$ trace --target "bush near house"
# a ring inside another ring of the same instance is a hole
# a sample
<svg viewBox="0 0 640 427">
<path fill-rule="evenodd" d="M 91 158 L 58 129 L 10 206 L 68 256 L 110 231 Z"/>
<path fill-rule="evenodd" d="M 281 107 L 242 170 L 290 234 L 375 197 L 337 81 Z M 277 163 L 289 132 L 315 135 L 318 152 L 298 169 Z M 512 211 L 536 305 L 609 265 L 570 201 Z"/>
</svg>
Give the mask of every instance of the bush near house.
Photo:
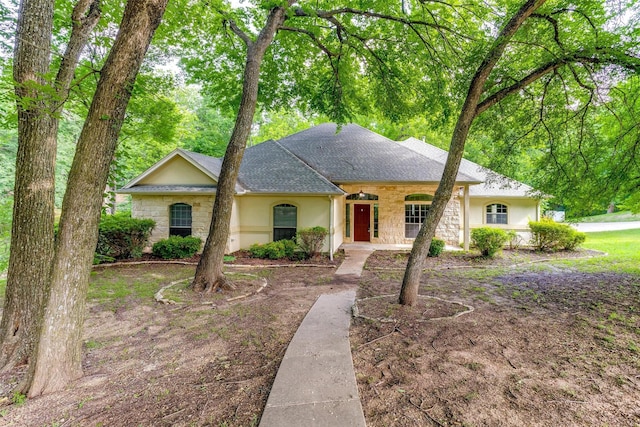
<svg viewBox="0 0 640 427">
<path fill-rule="evenodd" d="M 549 218 L 544 218 L 540 221 L 530 221 L 529 225 L 532 235 L 531 243 L 535 249 L 543 251 L 574 250 L 586 240 L 586 233 L 579 232 L 568 225 L 557 223 Z"/>
<path fill-rule="evenodd" d="M 445 241 L 434 237 L 431 242 L 429 249 L 428 257 L 437 257 L 441 254 L 445 247 Z"/>
<path fill-rule="evenodd" d="M 151 219 L 144 219 L 132 218 L 129 213 L 118 213 L 114 215 L 102 215 L 99 227 L 99 233 L 95 259 L 99 262 L 130 258 L 140 257 L 155 225 L 155 221 Z"/>
<path fill-rule="evenodd" d="M 153 255 L 157 256 L 164 259 L 176 259 L 189 258 L 195 255 L 201 247 L 203 241 L 199 237 L 189 236 L 184 237 L 180 236 L 171 236 L 167 239 L 163 239 L 153 244 L 152 251 Z"/>
<path fill-rule="evenodd" d="M 321 226 L 317 226 L 298 230 L 296 237 L 298 247 L 302 251 L 306 258 L 311 258 L 317 256 L 321 251 L 325 239 L 328 234 L 328 230 Z"/>
<path fill-rule="evenodd" d="M 509 235 L 504 230 L 496 228 L 486 227 L 471 230 L 471 237 L 472 245 L 479 250 L 484 257 L 493 257 L 498 251 L 502 249 L 503 245 L 509 241 Z"/>
<path fill-rule="evenodd" d="M 292 258 L 294 255 L 296 247 L 296 243 L 291 240 L 281 240 L 264 244 L 254 244 L 250 246 L 249 251 L 252 257 L 266 259 L 273 259 Z"/>
</svg>

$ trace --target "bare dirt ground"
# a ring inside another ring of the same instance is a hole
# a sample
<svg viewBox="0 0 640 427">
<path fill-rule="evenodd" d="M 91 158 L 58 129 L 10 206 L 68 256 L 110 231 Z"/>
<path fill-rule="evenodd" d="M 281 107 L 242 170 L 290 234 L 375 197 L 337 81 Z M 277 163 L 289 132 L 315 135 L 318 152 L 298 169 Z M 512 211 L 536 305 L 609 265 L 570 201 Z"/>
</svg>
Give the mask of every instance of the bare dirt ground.
<svg viewBox="0 0 640 427">
<path fill-rule="evenodd" d="M 393 304 L 401 279 L 406 253 L 378 252 L 371 258 L 360 282 L 359 298 L 392 294 L 389 299 L 364 300 L 358 305 L 362 313 L 384 321 L 355 319 L 351 331 L 352 350 L 361 397 L 368 426 L 561 426 L 640 426 L 640 278 L 614 273 L 578 273 L 541 262 L 514 269 L 507 267 L 515 262 L 530 262 L 551 257 L 523 251 L 505 252 L 501 258 L 492 262 L 454 253 L 430 261 L 432 269 L 426 272 L 420 293 L 441 299 L 426 298 L 410 312 Z M 179 304 L 160 304 L 151 296 L 162 286 L 192 276 L 195 266 L 176 265 L 132 265 L 96 269 L 85 329 L 84 376 L 63 392 L 28 400 L 20 405 L 0 406 L 0 426 L 254 426 L 258 423 L 280 361 L 301 320 L 320 294 L 339 291 L 349 285 L 334 282 L 335 266 L 323 261 L 324 267 L 229 268 L 238 288 L 233 294 L 193 295 L 182 282 L 165 290 L 162 296 Z M 145 292 L 120 298 L 109 298 L 111 283 L 129 282 L 146 277 L 160 278 L 160 284 Z M 0 376 L 0 395 L 9 392 L 16 373 Z"/>
<path fill-rule="evenodd" d="M 403 271 L 389 269 L 407 257 L 401 253 L 378 253 L 361 280 L 359 298 L 392 294 L 383 305 L 383 298 L 363 300 L 358 304 L 361 313 L 385 321 L 357 319 L 351 329 L 352 350 L 363 407 L 368 426 L 640 426 L 640 278 L 616 273 L 582 273 L 536 263 L 519 269 L 488 270 L 463 268 L 462 255 L 446 255 L 453 258 L 432 260 L 443 268 L 425 273 L 419 294 L 441 299 L 423 298 L 416 309 L 409 311 L 393 303 L 398 292 Z M 532 261 L 541 255 L 533 253 L 516 254 L 506 252 L 497 264 L 507 264 L 506 260 L 524 256 Z M 454 301 L 472 307 L 473 311 L 454 317 L 467 309 Z M 476 263 L 469 259 L 467 266 Z"/>
</svg>

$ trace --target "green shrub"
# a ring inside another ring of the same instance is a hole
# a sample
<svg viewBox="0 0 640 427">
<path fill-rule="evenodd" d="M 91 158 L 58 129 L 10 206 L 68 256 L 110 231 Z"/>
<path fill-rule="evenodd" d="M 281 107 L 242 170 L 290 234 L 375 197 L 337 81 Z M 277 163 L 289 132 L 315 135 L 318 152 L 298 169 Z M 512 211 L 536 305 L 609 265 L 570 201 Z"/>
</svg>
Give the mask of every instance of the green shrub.
<svg viewBox="0 0 640 427">
<path fill-rule="evenodd" d="M 428 255 L 430 257 L 437 257 L 441 254 L 445 247 L 445 241 L 442 240 L 434 237 L 431 242 Z"/>
<path fill-rule="evenodd" d="M 328 230 L 323 227 L 317 226 L 315 227 L 307 228 L 299 230 L 296 237 L 298 246 L 305 256 L 307 258 L 311 258 L 317 256 L 320 252 L 324 244 L 324 240 L 328 234 Z"/>
<path fill-rule="evenodd" d="M 579 232 L 568 225 L 558 223 L 548 218 L 544 218 L 540 221 L 530 221 L 529 225 L 532 235 L 531 244 L 538 250 L 545 251 L 568 250 L 574 250 L 585 241 L 586 237 L 585 233 Z"/>
<path fill-rule="evenodd" d="M 255 258 L 268 259 L 274 259 L 293 258 L 296 247 L 296 243 L 291 240 L 281 240 L 268 243 L 262 245 L 258 244 L 253 244 L 249 249 L 251 256 Z"/>
<path fill-rule="evenodd" d="M 102 215 L 99 227 L 99 233 L 95 259 L 123 259 L 140 257 L 144 248 L 155 225 L 155 221 L 148 219 L 143 219 L 133 218 L 127 213 L 120 213 L 113 215 Z"/>
<path fill-rule="evenodd" d="M 471 235 L 472 245 L 478 249 L 484 257 L 493 257 L 503 246 L 509 239 L 509 235 L 503 230 L 498 228 L 484 227 L 471 230 Z"/>
<path fill-rule="evenodd" d="M 164 239 L 157 242 L 153 245 L 152 250 L 154 255 L 164 259 L 174 259 L 189 258 L 199 251 L 203 241 L 198 237 L 190 236 L 183 237 L 181 236 L 171 236 L 167 239 Z"/>
</svg>

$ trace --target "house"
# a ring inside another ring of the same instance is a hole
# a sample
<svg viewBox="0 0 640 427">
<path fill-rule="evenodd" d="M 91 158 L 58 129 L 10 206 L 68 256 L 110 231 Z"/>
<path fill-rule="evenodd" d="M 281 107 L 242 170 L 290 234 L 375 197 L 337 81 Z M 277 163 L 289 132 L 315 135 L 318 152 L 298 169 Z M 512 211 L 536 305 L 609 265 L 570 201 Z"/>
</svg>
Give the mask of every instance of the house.
<svg viewBox="0 0 640 427">
<path fill-rule="evenodd" d="M 293 237 L 298 229 L 320 225 L 330 231 L 324 249 L 332 253 L 344 242 L 364 242 L 398 244 L 412 243 L 426 215 L 443 172 L 447 152 L 413 138 L 399 143 L 357 125 L 350 124 L 338 129 L 335 124 L 326 123 L 275 141 L 271 140 L 246 149 L 240 169 L 232 209 L 231 229 L 226 251 L 232 252 L 255 244 Z M 152 243 L 173 234 L 207 237 L 222 159 L 177 149 L 120 189 L 119 193 L 132 195 L 132 216 L 155 219 L 157 225 L 151 237 Z M 456 178 L 456 189 L 437 228 L 436 235 L 451 245 L 469 244 L 469 229 L 489 225 L 523 233 L 528 230 L 528 221 L 539 219 L 539 203 L 528 186 L 495 173 L 464 159 Z"/>
</svg>

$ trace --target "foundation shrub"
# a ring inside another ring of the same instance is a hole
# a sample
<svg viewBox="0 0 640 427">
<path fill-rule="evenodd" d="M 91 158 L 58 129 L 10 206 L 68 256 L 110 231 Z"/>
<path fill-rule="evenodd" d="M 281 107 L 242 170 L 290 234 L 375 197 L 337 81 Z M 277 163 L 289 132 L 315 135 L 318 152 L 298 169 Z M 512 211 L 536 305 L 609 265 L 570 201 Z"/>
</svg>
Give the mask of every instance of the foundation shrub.
<svg viewBox="0 0 640 427">
<path fill-rule="evenodd" d="M 471 237 L 472 245 L 480 251 L 483 256 L 488 257 L 494 257 L 509 240 L 509 235 L 504 230 L 496 228 L 486 227 L 471 230 Z"/>
<path fill-rule="evenodd" d="M 250 246 L 249 251 L 252 257 L 264 259 L 274 259 L 293 258 L 295 252 L 296 244 L 293 240 L 281 240 L 264 244 L 254 244 Z"/>
<path fill-rule="evenodd" d="M 189 258 L 195 255 L 200 250 L 202 243 L 202 238 L 191 236 L 171 236 L 167 239 L 163 239 L 153 244 L 152 251 L 153 255 L 165 259 L 176 259 Z"/>
<path fill-rule="evenodd" d="M 531 243 L 534 248 L 541 251 L 574 250 L 586 240 L 586 233 L 579 232 L 568 225 L 558 223 L 549 218 L 544 218 L 540 221 L 530 221 L 529 225 L 532 235 Z"/>
<path fill-rule="evenodd" d="M 320 254 L 325 239 L 328 234 L 328 230 L 323 227 L 317 226 L 315 227 L 305 228 L 298 231 L 296 237 L 298 247 L 302 252 L 306 258 L 311 258 Z"/>
<path fill-rule="evenodd" d="M 431 242 L 428 255 L 430 257 L 438 257 L 443 251 L 445 247 L 445 241 L 434 237 Z"/>
<path fill-rule="evenodd" d="M 146 219 L 132 218 L 129 213 L 118 213 L 114 215 L 102 215 L 100 223 L 98 240 L 95 259 L 99 262 L 103 260 L 114 260 L 140 257 L 144 248 L 147 244 L 152 231 L 155 226 L 155 221 L 151 219 Z"/>
</svg>

